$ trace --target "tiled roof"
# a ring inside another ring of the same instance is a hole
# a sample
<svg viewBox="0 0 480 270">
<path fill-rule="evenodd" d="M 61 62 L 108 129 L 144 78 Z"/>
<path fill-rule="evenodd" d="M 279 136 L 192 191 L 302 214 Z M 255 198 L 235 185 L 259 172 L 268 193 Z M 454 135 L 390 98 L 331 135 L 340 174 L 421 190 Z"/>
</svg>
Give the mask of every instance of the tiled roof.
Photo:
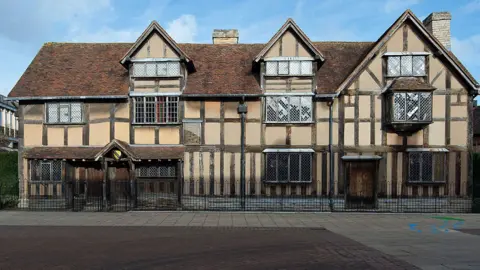
<svg viewBox="0 0 480 270">
<path fill-rule="evenodd" d="M 185 150 L 184 146 L 140 146 L 130 145 L 130 149 L 132 149 L 136 156 L 140 159 L 183 159 Z"/>
<path fill-rule="evenodd" d="M 392 83 L 389 88 L 391 90 L 435 90 L 436 88 L 425 82 L 422 78 L 412 77 L 401 77 L 394 79 Z"/>
<path fill-rule="evenodd" d="M 132 45 L 132 43 L 47 43 L 40 50 L 30 65 L 9 94 L 9 97 L 81 96 L 127 95 L 129 87 L 128 72 L 119 62 Z M 185 94 L 261 94 L 258 72 L 252 72 L 252 64 L 254 58 L 266 44 L 179 44 L 180 48 L 187 54 L 194 63 L 196 71 L 188 76 Z M 368 42 L 312 42 L 324 55 L 326 60 L 318 73 L 318 93 L 332 92 L 351 71 L 367 52 L 374 43 Z"/>
</svg>

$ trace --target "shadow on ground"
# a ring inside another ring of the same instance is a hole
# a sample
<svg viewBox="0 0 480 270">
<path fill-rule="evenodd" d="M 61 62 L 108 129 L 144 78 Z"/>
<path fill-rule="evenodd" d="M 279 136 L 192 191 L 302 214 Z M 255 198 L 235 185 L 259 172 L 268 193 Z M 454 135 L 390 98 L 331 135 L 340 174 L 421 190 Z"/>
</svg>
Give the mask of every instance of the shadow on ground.
<svg viewBox="0 0 480 270">
<path fill-rule="evenodd" d="M 414 266 L 342 236 L 323 229 L 232 228 L 172 227 L 66 227 L 2 226 L 0 230 L 0 269 L 167 269 L 332 269 L 419 269 Z"/>
</svg>

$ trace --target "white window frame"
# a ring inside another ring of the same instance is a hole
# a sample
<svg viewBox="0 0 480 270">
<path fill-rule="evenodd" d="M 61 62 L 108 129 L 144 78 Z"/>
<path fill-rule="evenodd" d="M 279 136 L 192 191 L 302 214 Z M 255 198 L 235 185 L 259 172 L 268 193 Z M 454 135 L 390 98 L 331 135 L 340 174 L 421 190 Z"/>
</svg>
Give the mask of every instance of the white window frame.
<svg viewBox="0 0 480 270">
<path fill-rule="evenodd" d="M 314 111 L 313 99 L 311 95 L 299 95 L 271 95 L 265 96 L 265 108 L 264 106 L 265 117 L 264 119 L 265 123 L 279 123 L 283 124 L 294 123 L 313 123 L 314 115 L 313 109 Z M 300 120 L 291 120 L 290 113 L 292 106 L 291 104 L 292 98 L 299 98 L 300 102 L 299 116 Z M 279 119 L 279 102 L 281 98 L 287 99 L 289 104 L 287 114 L 287 120 L 283 121 Z M 268 116 L 269 106 L 269 100 L 276 100 L 276 110 L 277 120 L 269 120 L 269 114 Z M 302 121 L 302 108 L 307 105 L 310 109 L 310 114 L 309 119 Z"/>
<path fill-rule="evenodd" d="M 286 149 L 290 151 L 281 151 L 282 149 L 278 149 L 279 151 L 264 151 L 265 159 L 265 177 L 264 182 L 269 183 L 290 184 L 311 183 L 313 180 L 313 157 L 314 151 L 310 149 L 307 151 L 301 151 L 300 148 L 298 152 L 296 149 Z M 287 169 L 287 179 L 280 179 L 279 170 L 279 163 L 278 165 L 280 155 L 288 156 L 287 161 L 288 166 L 281 166 Z M 298 180 L 291 180 L 291 171 L 292 167 L 291 163 L 293 155 L 298 155 Z M 268 171 L 269 162 L 270 158 L 275 159 L 275 179 L 268 179 L 269 174 Z M 303 171 L 302 162 L 305 162 L 302 157 L 308 157 L 309 168 L 308 166 L 309 174 L 308 179 L 302 179 L 302 175 Z"/>
<path fill-rule="evenodd" d="M 132 98 L 133 104 L 133 111 L 134 115 L 132 121 L 133 124 L 179 124 L 179 110 L 180 98 L 178 95 L 176 96 L 167 95 L 163 96 L 152 96 L 147 95 L 143 96 L 135 96 Z M 147 111 L 147 104 L 152 102 L 147 100 L 153 99 L 154 109 L 153 115 L 154 121 L 146 121 L 150 119 L 146 116 L 152 113 Z M 157 112 L 160 98 L 164 100 L 164 105 L 162 109 L 162 115 L 166 115 L 163 117 L 165 120 L 164 122 L 163 119 L 158 119 L 158 115 Z M 139 113 L 143 114 L 143 121 L 138 121 L 137 116 L 140 118 Z M 142 104 L 142 111 L 140 112 L 137 108 L 138 104 Z"/>
<path fill-rule="evenodd" d="M 406 53 L 404 54 L 385 54 L 386 58 L 387 65 L 386 76 L 389 77 L 422 77 L 426 76 L 428 71 L 426 69 L 426 60 L 427 54 L 420 54 Z M 423 73 L 417 74 L 416 75 L 413 69 L 413 65 L 414 59 L 423 59 Z M 399 67 L 399 73 L 397 74 L 392 74 L 390 71 L 390 60 L 394 58 L 397 58 L 399 62 L 398 69 Z M 406 59 L 407 58 L 411 58 L 410 61 L 410 73 L 403 73 L 402 64 Z"/>
<path fill-rule="evenodd" d="M 179 61 L 160 61 L 135 61 L 132 66 L 132 70 L 131 75 L 133 77 L 145 78 L 152 77 L 181 77 L 181 65 Z M 155 65 L 155 72 L 148 74 L 147 66 Z M 166 72 L 160 72 L 164 70 Z"/>
<path fill-rule="evenodd" d="M 313 76 L 313 61 L 309 60 L 277 60 L 273 61 L 265 61 L 265 75 L 268 76 Z M 288 71 L 280 73 L 280 63 L 287 64 Z M 298 68 L 299 68 L 298 72 L 292 72 L 292 64 L 298 64 Z M 275 72 L 269 72 L 269 70 L 273 70 L 274 68 Z"/>
<path fill-rule="evenodd" d="M 84 104 L 80 102 L 71 102 L 69 103 L 46 103 L 45 106 L 45 123 L 48 124 L 83 124 L 84 122 Z M 72 105 L 79 106 L 80 112 L 80 118 L 81 119 L 77 120 L 72 119 Z M 61 108 L 66 108 L 68 111 L 68 116 L 69 120 L 67 121 L 61 121 Z M 56 113 L 57 121 L 51 121 L 50 108 L 50 106 L 56 106 Z"/>
</svg>

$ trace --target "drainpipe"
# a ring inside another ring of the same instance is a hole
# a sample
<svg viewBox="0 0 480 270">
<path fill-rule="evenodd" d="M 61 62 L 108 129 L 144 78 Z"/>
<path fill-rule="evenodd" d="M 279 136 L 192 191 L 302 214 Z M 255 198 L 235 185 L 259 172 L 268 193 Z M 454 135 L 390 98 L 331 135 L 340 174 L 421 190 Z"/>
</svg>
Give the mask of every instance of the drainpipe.
<svg viewBox="0 0 480 270">
<path fill-rule="evenodd" d="M 241 191 L 240 189 L 241 197 L 241 207 L 244 211 L 245 207 L 245 154 L 245 118 L 247 111 L 247 106 L 245 103 L 245 96 L 243 96 L 241 102 L 239 103 L 238 110 L 239 115 L 240 113 L 241 121 L 241 135 L 240 133 L 241 139 L 241 162 L 240 177 L 241 185 L 240 183 Z"/>
<path fill-rule="evenodd" d="M 330 210 L 333 211 L 334 209 L 333 199 L 334 189 L 334 165 L 333 144 L 333 108 L 334 98 L 331 99 L 333 100 L 328 102 L 329 110 L 329 153 L 330 157 L 329 172 L 330 170 L 329 177 L 329 202 Z"/>
</svg>

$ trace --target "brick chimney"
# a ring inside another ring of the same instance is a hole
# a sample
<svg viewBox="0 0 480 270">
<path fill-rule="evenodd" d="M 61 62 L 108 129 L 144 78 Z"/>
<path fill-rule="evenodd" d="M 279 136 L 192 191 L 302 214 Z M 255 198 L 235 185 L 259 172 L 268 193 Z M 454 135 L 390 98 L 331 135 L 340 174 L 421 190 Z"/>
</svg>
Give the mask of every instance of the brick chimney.
<svg viewBox="0 0 480 270">
<path fill-rule="evenodd" d="M 213 44 L 238 44 L 239 37 L 238 30 L 236 29 L 216 29 L 213 31 L 212 38 Z"/>
<path fill-rule="evenodd" d="M 423 22 L 424 26 L 426 27 L 429 32 L 433 34 L 448 50 L 451 50 L 450 24 L 451 20 L 451 14 L 448 12 L 432 12 Z"/>
</svg>

